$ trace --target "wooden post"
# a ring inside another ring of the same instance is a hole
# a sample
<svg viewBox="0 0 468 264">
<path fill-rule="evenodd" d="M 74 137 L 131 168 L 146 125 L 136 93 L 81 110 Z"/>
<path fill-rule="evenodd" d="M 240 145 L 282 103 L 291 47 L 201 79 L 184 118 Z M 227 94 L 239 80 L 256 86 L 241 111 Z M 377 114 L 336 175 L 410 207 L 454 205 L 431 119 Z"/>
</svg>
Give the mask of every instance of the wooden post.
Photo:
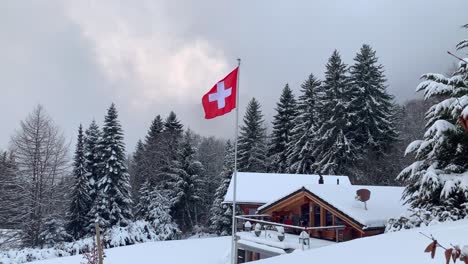
<svg viewBox="0 0 468 264">
<path fill-rule="evenodd" d="M 103 260 L 102 247 L 100 236 L 100 230 L 99 225 L 96 221 L 95 225 L 96 233 L 96 237 L 98 252 L 98 262 L 99 264 L 103 264 Z"/>
</svg>

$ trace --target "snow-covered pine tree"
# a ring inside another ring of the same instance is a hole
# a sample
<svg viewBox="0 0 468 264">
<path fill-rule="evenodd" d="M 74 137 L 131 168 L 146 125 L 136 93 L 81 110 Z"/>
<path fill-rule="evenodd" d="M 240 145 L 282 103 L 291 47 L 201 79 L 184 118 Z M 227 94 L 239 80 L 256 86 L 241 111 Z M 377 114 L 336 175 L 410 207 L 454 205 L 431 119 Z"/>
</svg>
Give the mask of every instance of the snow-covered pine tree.
<svg viewBox="0 0 468 264">
<path fill-rule="evenodd" d="M 178 152 L 178 157 L 167 175 L 168 179 L 167 183 L 170 190 L 170 195 L 169 195 L 172 205 L 172 213 L 175 219 L 183 230 L 189 230 L 199 223 L 199 218 L 204 211 L 208 211 L 201 207 L 205 197 L 205 187 L 206 183 L 202 175 L 204 171 L 203 165 L 195 159 L 196 148 L 193 145 L 191 132 L 187 131 L 184 136 Z"/>
<path fill-rule="evenodd" d="M 249 172 L 266 172 L 267 168 L 266 163 L 267 146 L 266 143 L 266 129 L 264 125 L 264 122 L 260 107 L 260 103 L 253 97 L 248 104 L 246 112 L 243 120 L 244 124 L 240 128 L 240 133 L 238 141 L 238 171 Z"/>
<path fill-rule="evenodd" d="M 14 152 L 0 151 L 0 201 L 2 201 L 0 204 L 0 229 L 14 229 L 21 221 L 21 217 L 24 213 L 22 210 L 20 195 L 23 185 L 17 177 L 17 168 L 13 153 Z"/>
<path fill-rule="evenodd" d="M 89 196 L 92 202 L 96 199 L 97 189 L 96 184 L 101 174 L 100 171 L 100 155 L 99 144 L 101 137 L 101 132 L 97 123 L 93 120 L 88 128 L 85 132 L 84 148 L 85 162 L 85 170 L 87 174 L 88 180 L 88 184 L 90 188 Z M 93 223 L 93 230 L 94 228 L 94 221 Z"/>
<path fill-rule="evenodd" d="M 179 231 L 177 224 L 173 220 L 170 213 L 171 203 L 168 198 L 163 195 L 158 189 L 153 189 L 153 188 L 147 179 L 142 185 L 140 191 L 140 199 L 137 208 L 137 218 L 146 221 L 150 226 L 145 227 L 148 237 L 152 240 L 170 240 L 175 238 Z"/>
<path fill-rule="evenodd" d="M 166 154 L 171 160 L 175 160 L 177 157 L 179 143 L 182 137 L 183 130 L 183 126 L 177 118 L 176 114 L 172 110 L 169 115 L 166 119 L 164 123 L 164 129 L 163 131 L 164 135 L 164 139 L 167 150 Z"/>
<path fill-rule="evenodd" d="M 140 195 L 140 189 L 145 181 L 144 173 L 145 171 L 145 147 L 142 141 L 140 140 L 136 144 L 136 149 L 130 161 L 129 171 L 130 177 L 130 183 L 132 190 L 132 197 L 134 202 L 137 203 Z"/>
<path fill-rule="evenodd" d="M 413 153 L 415 158 L 414 162 L 399 174 L 398 179 L 404 180 L 407 185 L 403 197 L 416 212 L 429 212 L 429 220 L 436 221 L 456 220 L 468 217 L 468 134 L 463 128 L 459 119 L 463 110 L 467 113 L 468 101 L 468 57 L 460 62 L 456 71 L 452 76 L 447 77 L 442 74 L 429 73 L 422 76 L 424 80 L 417 86 L 417 91 L 424 91 L 425 100 L 434 99 L 438 101 L 426 112 L 426 130 L 423 139 L 414 141 L 407 146 L 406 154 Z M 457 45 L 458 50 L 468 47 L 468 40 L 464 40 Z M 408 221 L 417 220 L 414 226 L 419 226 L 422 221 L 414 217 Z M 401 218 L 395 225 L 400 225 L 409 219 Z"/>
<path fill-rule="evenodd" d="M 89 195 L 90 189 L 86 169 L 85 171 L 86 163 L 84 149 L 84 140 L 82 125 L 80 123 L 74 156 L 73 169 L 74 185 L 71 193 L 69 209 L 67 216 L 67 223 L 66 227 L 69 234 L 70 234 L 76 239 L 83 237 L 86 233 L 86 229 L 89 224 L 89 218 L 88 213 L 91 208 L 92 202 Z"/>
<path fill-rule="evenodd" d="M 287 157 L 288 171 L 292 173 L 305 174 L 309 174 L 314 173 L 313 165 L 315 161 L 314 152 L 314 145 L 317 138 L 316 130 L 318 125 L 318 111 L 320 111 L 321 105 L 319 98 L 320 93 L 321 81 L 316 78 L 312 73 L 309 76 L 301 86 L 301 94 L 298 100 L 298 114 L 294 121 L 294 127 L 291 131 L 291 142 L 288 147 Z"/>
<path fill-rule="evenodd" d="M 323 82 L 323 92 L 321 95 L 320 100 L 323 105 L 319 117 L 319 126 L 318 133 L 319 137 L 316 145 L 317 155 L 316 165 L 318 170 L 325 174 L 349 174 L 354 161 L 358 158 L 359 150 L 355 143 L 355 136 L 353 133 L 353 124 L 357 118 L 355 114 L 350 112 L 350 101 L 354 99 L 350 87 L 349 78 L 347 75 L 347 66 L 343 63 L 337 50 L 335 50 L 329 60 L 326 66 L 325 79 Z"/>
<path fill-rule="evenodd" d="M 269 159 L 271 163 L 268 171 L 280 173 L 285 173 L 288 167 L 287 160 L 287 154 L 288 146 L 290 146 L 292 141 L 292 131 L 295 125 L 295 120 L 298 114 L 296 101 L 292 92 L 287 83 L 283 90 L 276 108 L 276 113 L 272 120 L 273 128 L 269 149 Z"/>
<path fill-rule="evenodd" d="M 230 235 L 232 230 L 232 212 L 231 205 L 222 203 L 226 194 L 233 174 L 234 168 L 234 148 L 229 140 L 226 144 L 224 161 L 223 164 L 223 168 L 220 174 L 221 181 L 219 187 L 216 189 L 215 196 L 212 206 L 210 210 L 210 230 L 215 233 L 219 235 Z"/>
<path fill-rule="evenodd" d="M 364 152 L 372 151 L 372 155 L 381 155 L 386 152 L 389 148 L 396 140 L 398 136 L 395 124 L 395 106 L 393 102 L 393 96 L 387 93 L 383 65 L 378 64 L 378 59 L 374 50 L 369 45 L 364 44 L 354 59 L 355 63 L 350 68 L 350 79 L 353 96 L 350 105 L 350 110 L 358 116 L 353 123 L 355 134 L 355 144 L 359 145 Z"/>
<path fill-rule="evenodd" d="M 143 158 L 140 162 L 140 169 L 142 173 L 142 180 L 148 179 L 153 183 L 160 180 L 158 176 L 161 172 L 161 169 L 169 163 L 173 159 L 173 155 L 171 155 L 171 159 L 167 159 L 166 155 L 169 150 L 169 144 L 166 144 L 164 138 L 170 135 L 163 134 L 164 128 L 164 122 L 159 114 L 157 115 L 154 120 L 153 120 L 147 135 L 145 139 L 144 147 L 145 149 Z M 168 126 L 173 127 L 178 121 L 173 119 L 171 120 L 168 119 Z M 167 130 L 168 134 L 172 133 L 172 131 Z"/>
<path fill-rule="evenodd" d="M 41 242 L 41 246 L 52 247 L 56 246 L 58 242 L 59 243 L 67 242 L 72 240 L 72 236 L 68 233 L 64 226 L 64 224 L 60 217 L 55 215 L 51 215 L 45 219 L 43 230 L 39 233 L 39 239 Z"/>
<path fill-rule="evenodd" d="M 127 226 L 133 218 L 131 209 L 132 201 L 130 193 L 129 176 L 127 170 L 125 159 L 125 149 L 123 141 L 123 132 L 120 124 L 118 120 L 118 114 L 114 104 L 112 104 L 109 109 L 105 117 L 103 129 L 102 139 L 99 144 L 100 154 L 100 158 L 102 166 L 102 174 L 97 183 L 98 190 L 95 209 L 94 215 L 101 227 L 104 229 L 115 226 Z"/>
</svg>

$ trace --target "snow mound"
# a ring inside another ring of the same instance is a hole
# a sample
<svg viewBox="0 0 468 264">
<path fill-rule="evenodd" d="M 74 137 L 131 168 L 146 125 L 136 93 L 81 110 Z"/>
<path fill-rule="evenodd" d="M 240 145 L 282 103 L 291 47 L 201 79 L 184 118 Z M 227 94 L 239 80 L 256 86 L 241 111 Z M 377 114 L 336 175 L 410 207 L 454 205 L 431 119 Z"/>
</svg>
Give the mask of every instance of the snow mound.
<svg viewBox="0 0 468 264">
<path fill-rule="evenodd" d="M 384 234 L 371 237 L 363 238 L 337 244 L 307 251 L 296 251 L 290 254 L 267 259 L 255 262 L 259 264 L 307 263 L 310 263 L 312 259 L 314 263 L 350 263 L 373 264 L 378 263 L 383 264 L 406 263 L 445 263 L 444 249 L 438 248 L 434 260 L 431 260 L 430 254 L 424 253 L 424 249 L 432 241 L 418 233 L 421 232 L 428 235 L 433 235 L 442 246 L 449 247 L 453 244 L 462 246 L 468 245 L 468 237 L 466 236 L 468 228 L 468 220 L 461 220 L 455 222 L 445 223 L 432 226 Z"/>
</svg>

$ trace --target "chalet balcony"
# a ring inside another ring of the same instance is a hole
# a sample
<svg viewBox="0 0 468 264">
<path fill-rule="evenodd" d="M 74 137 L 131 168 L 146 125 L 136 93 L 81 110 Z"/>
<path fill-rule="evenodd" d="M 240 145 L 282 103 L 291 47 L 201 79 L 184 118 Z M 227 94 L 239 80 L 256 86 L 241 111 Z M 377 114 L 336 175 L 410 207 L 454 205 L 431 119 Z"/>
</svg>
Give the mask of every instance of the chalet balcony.
<svg viewBox="0 0 468 264">
<path fill-rule="evenodd" d="M 344 225 L 323 227 L 310 227 L 298 226 L 269 221 L 270 215 L 248 215 L 236 217 L 237 224 L 236 241 L 238 257 L 238 263 L 242 263 L 270 257 L 278 255 L 290 253 L 296 250 L 306 250 L 330 245 L 339 242 L 342 237 L 342 232 L 345 227 Z M 327 239 L 311 237 L 311 234 L 319 234 Z"/>
</svg>

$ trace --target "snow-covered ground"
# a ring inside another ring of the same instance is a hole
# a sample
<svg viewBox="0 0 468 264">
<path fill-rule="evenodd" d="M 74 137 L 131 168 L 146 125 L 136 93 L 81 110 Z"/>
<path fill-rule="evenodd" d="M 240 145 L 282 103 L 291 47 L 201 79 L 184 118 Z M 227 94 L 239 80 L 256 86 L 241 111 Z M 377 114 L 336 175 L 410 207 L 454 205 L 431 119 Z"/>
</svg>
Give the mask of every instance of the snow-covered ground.
<svg viewBox="0 0 468 264">
<path fill-rule="evenodd" d="M 105 250 L 106 256 L 104 263 L 109 264 L 127 264 L 134 263 L 143 264 L 166 263 L 179 263 L 202 264 L 224 264 L 229 262 L 230 250 L 230 237 L 217 237 L 213 238 L 206 238 L 157 242 L 144 243 L 135 245 L 109 249 Z M 80 264 L 83 260 L 80 254 L 76 256 L 51 259 L 42 261 L 32 262 L 34 264 Z"/>
<path fill-rule="evenodd" d="M 425 248 L 432 241 L 418 233 L 420 232 L 434 236 L 442 246 L 449 247 L 453 244 L 462 246 L 468 245 L 468 220 L 460 220 L 460 221 L 435 225 L 427 227 L 384 234 L 337 244 L 307 251 L 296 251 L 290 254 L 271 258 L 254 262 L 260 264 L 308 263 L 358 263 L 363 264 L 367 263 L 371 264 L 420 263 L 445 263 L 444 249 L 438 248 L 434 260 L 430 259 L 430 254 L 424 252 Z"/>
</svg>

